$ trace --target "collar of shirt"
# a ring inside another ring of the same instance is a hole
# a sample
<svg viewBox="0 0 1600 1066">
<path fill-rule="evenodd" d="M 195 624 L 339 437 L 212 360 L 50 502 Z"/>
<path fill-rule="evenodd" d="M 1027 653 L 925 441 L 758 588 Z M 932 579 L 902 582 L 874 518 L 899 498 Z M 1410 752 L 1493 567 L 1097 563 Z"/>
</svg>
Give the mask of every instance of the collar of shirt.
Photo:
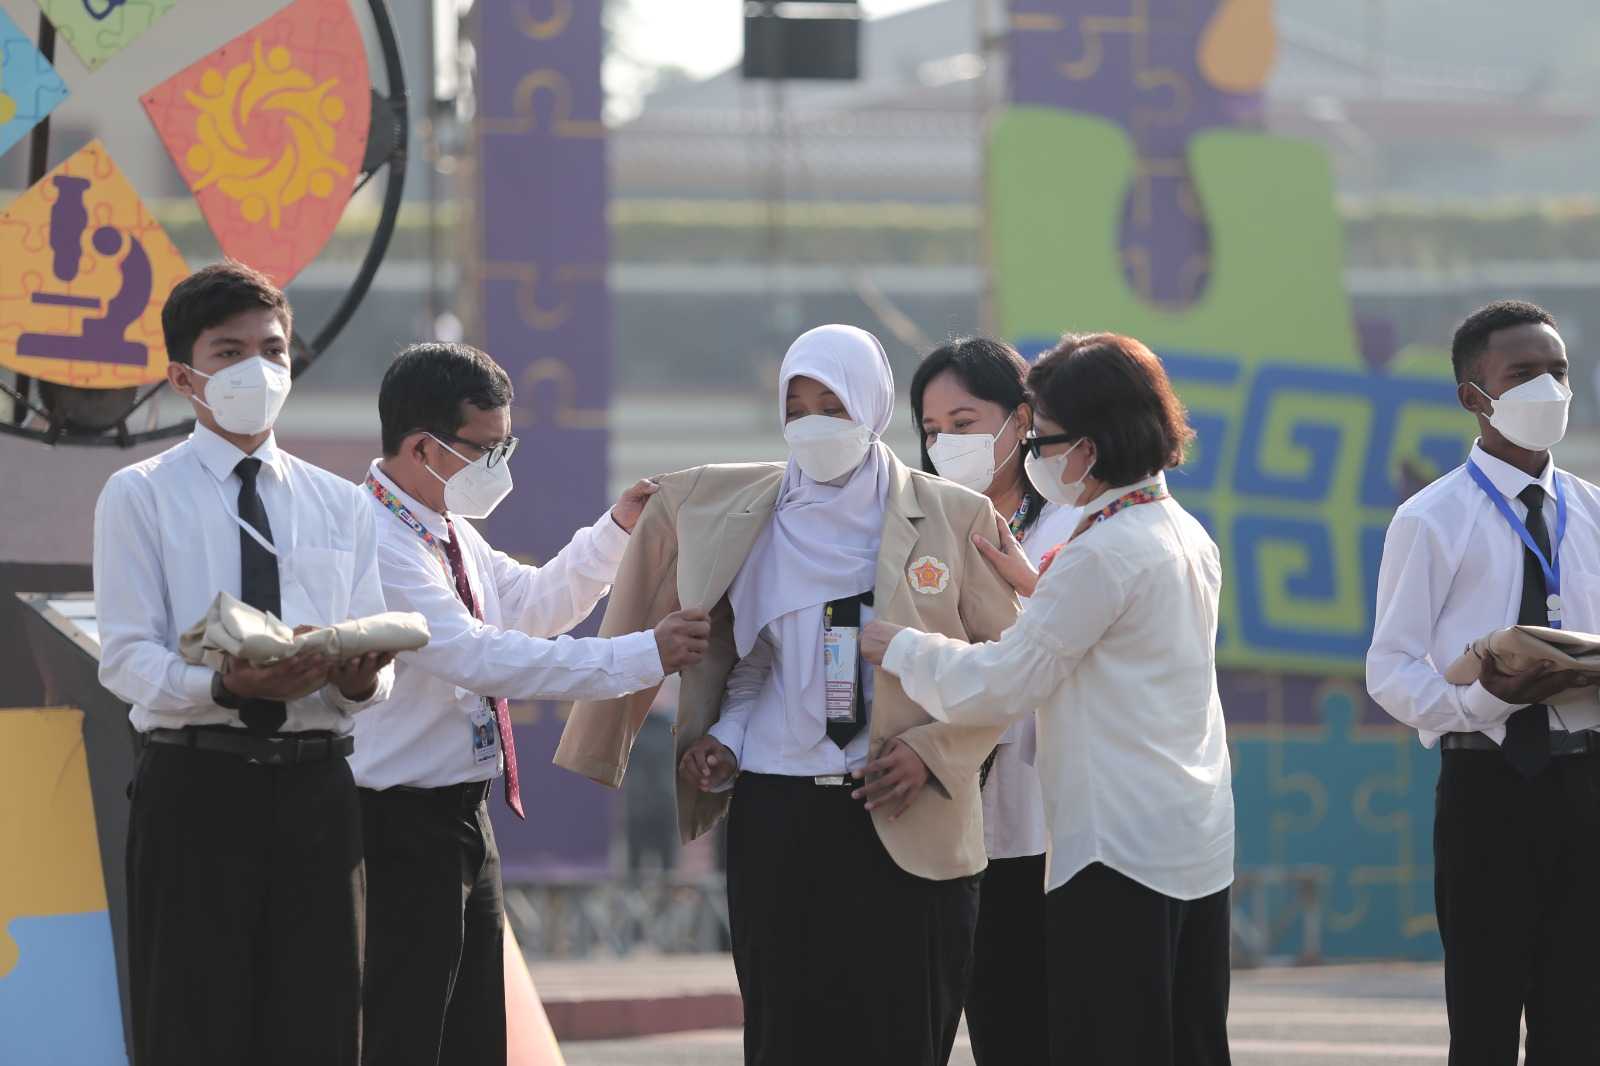
<svg viewBox="0 0 1600 1066">
<path fill-rule="evenodd" d="M 1127 494 L 1143 488 L 1159 487 L 1166 488 L 1166 480 L 1164 472 L 1159 472 L 1152 477 L 1108 490 L 1079 508 L 1079 516 L 1095 514 L 1109 504 Z"/>
<path fill-rule="evenodd" d="M 1540 476 L 1535 477 L 1487 453 L 1481 446 L 1481 441 L 1475 441 L 1471 453 L 1471 459 L 1484 473 L 1495 487 L 1509 501 L 1516 500 L 1521 492 L 1530 485 L 1539 484 L 1549 498 L 1555 498 L 1555 465 L 1552 457 L 1548 460 Z"/>
<path fill-rule="evenodd" d="M 233 474 L 238 463 L 248 455 L 212 430 L 197 422 L 190 438 L 191 446 L 202 464 L 220 484 Z M 250 456 L 256 458 L 281 481 L 285 476 L 283 453 L 277 448 L 274 435 L 270 435 Z"/>
<path fill-rule="evenodd" d="M 370 463 L 369 472 L 374 479 L 391 491 L 413 516 L 420 521 L 438 541 L 447 542 L 451 539 L 446 517 L 411 496 L 398 486 L 380 467 L 381 460 L 375 459 Z"/>
</svg>

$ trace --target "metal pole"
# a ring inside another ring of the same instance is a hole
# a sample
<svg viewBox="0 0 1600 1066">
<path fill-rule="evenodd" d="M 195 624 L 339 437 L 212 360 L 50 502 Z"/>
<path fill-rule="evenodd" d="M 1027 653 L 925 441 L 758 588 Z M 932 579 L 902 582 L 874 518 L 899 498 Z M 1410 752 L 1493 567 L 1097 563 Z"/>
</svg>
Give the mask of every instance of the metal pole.
<svg viewBox="0 0 1600 1066">
<path fill-rule="evenodd" d="M 48 115 L 31 130 L 28 175 L 28 188 L 40 182 L 47 172 L 51 121 Z M 12 413 L 13 425 L 20 426 L 26 421 L 29 413 L 28 399 L 31 391 L 32 378 L 18 372 L 15 377 L 15 388 L 19 398 L 14 405 Z M 38 49 L 47 62 L 54 62 L 56 34 L 55 25 L 41 12 L 39 18 Z"/>
<path fill-rule="evenodd" d="M 977 0 L 974 6 L 977 53 L 982 64 L 982 71 L 975 80 L 975 112 L 979 161 L 979 181 L 977 211 L 978 227 L 978 263 L 980 275 L 980 296 L 979 322 L 982 335 L 996 336 L 999 329 L 996 312 L 989 202 L 991 176 L 989 161 L 989 144 L 994 115 L 996 94 L 991 81 L 998 75 L 1002 36 L 995 27 L 993 15 L 995 0 Z"/>
</svg>

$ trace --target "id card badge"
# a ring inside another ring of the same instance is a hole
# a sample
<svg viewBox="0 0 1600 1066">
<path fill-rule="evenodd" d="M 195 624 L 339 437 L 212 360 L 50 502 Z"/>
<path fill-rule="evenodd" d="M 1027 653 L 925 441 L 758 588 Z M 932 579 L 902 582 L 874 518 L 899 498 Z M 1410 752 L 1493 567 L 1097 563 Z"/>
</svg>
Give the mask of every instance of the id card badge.
<svg viewBox="0 0 1600 1066">
<path fill-rule="evenodd" d="M 500 754 L 497 723 L 493 709 L 486 701 L 480 699 L 475 710 L 469 717 L 472 736 L 472 747 L 475 763 L 481 764 L 498 760 Z"/>
<path fill-rule="evenodd" d="M 859 628 L 854 626 L 829 626 L 823 630 L 823 646 L 826 700 L 825 715 L 828 722 L 852 723 L 856 722 L 856 688 L 858 677 Z"/>
</svg>

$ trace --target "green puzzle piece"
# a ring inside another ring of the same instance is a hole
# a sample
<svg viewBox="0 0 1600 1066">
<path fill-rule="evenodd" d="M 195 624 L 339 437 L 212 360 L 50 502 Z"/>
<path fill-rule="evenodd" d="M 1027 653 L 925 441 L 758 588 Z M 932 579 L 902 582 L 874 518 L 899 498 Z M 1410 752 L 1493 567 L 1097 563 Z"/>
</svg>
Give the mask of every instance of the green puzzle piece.
<svg viewBox="0 0 1600 1066">
<path fill-rule="evenodd" d="M 38 0 L 40 7 L 87 68 L 93 71 L 148 30 L 155 21 L 173 7 L 177 0 Z"/>
<path fill-rule="evenodd" d="M 1024 347 L 1037 349 L 1066 331 L 1108 330 L 1138 336 L 1161 354 L 1201 433 L 1196 453 L 1171 483 L 1176 494 L 1208 525 L 1223 552 L 1225 584 L 1218 662 L 1229 667 L 1358 676 L 1371 627 L 1371 601 L 1383 531 L 1398 501 L 1400 465 L 1407 459 L 1436 475 L 1464 459 L 1475 429 L 1455 403 L 1449 364 L 1442 354 L 1413 352 L 1387 371 L 1373 371 L 1362 357 L 1343 280 L 1343 239 L 1329 167 L 1318 145 L 1232 129 L 1198 133 L 1190 140 L 1189 167 L 1212 237 L 1209 285 L 1197 304 L 1178 310 L 1146 305 L 1126 281 L 1118 252 L 1118 226 L 1137 161 L 1125 130 L 1097 117 L 1051 108 L 1012 108 L 995 125 L 990 146 L 990 205 L 997 307 L 1002 331 Z"/>
</svg>

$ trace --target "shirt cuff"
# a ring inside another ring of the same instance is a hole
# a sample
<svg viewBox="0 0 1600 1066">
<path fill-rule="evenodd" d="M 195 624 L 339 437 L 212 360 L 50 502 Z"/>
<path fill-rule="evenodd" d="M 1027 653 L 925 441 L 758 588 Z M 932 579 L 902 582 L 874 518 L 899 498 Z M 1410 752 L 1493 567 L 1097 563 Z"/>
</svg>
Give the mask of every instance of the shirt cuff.
<svg viewBox="0 0 1600 1066">
<path fill-rule="evenodd" d="M 1480 682 L 1474 682 L 1461 693 L 1461 703 L 1470 720 L 1484 727 L 1500 724 L 1519 707 L 1502 700 L 1485 689 Z"/>
<path fill-rule="evenodd" d="M 746 730 L 744 721 L 735 722 L 725 717 L 712 725 L 707 734 L 721 743 L 733 753 L 737 765 L 742 769 L 742 749 Z M 709 791 L 713 793 L 721 793 L 732 789 L 738 777 L 737 773 Z"/>
<path fill-rule="evenodd" d="M 665 674 L 654 632 L 647 630 L 613 638 L 617 656 L 616 667 L 631 686 L 628 691 L 635 692 L 659 684 L 664 680 Z"/>
<path fill-rule="evenodd" d="M 375 684 L 371 695 L 364 699 L 354 700 L 347 698 L 335 683 L 328 683 L 321 690 L 325 700 L 333 709 L 345 715 L 351 715 L 385 700 L 389 696 L 392 689 L 392 677 L 395 666 L 391 663 L 385 666 L 375 678 Z"/>
<path fill-rule="evenodd" d="M 591 528 L 594 532 L 593 547 L 599 557 L 612 567 L 619 565 L 629 542 L 630 534 L 619 526 L 608 509 Z"/>
<path fill-rule="evenodd" d="M 193 704 L 198 707 L 210 707 L 217 706 L 212 697 L 212 683 L 218 671 L 202 666 L 184 664 L 179 682 L 183 695 Z"/>
<path fill-rule="evenodd" d="M 907 628 L 900 630 L 888 645 L 881 665 L 883 670 L 903 680 L 911 665 L 910 660 L 914 654 L 918 631 Z"/>
</svg>

